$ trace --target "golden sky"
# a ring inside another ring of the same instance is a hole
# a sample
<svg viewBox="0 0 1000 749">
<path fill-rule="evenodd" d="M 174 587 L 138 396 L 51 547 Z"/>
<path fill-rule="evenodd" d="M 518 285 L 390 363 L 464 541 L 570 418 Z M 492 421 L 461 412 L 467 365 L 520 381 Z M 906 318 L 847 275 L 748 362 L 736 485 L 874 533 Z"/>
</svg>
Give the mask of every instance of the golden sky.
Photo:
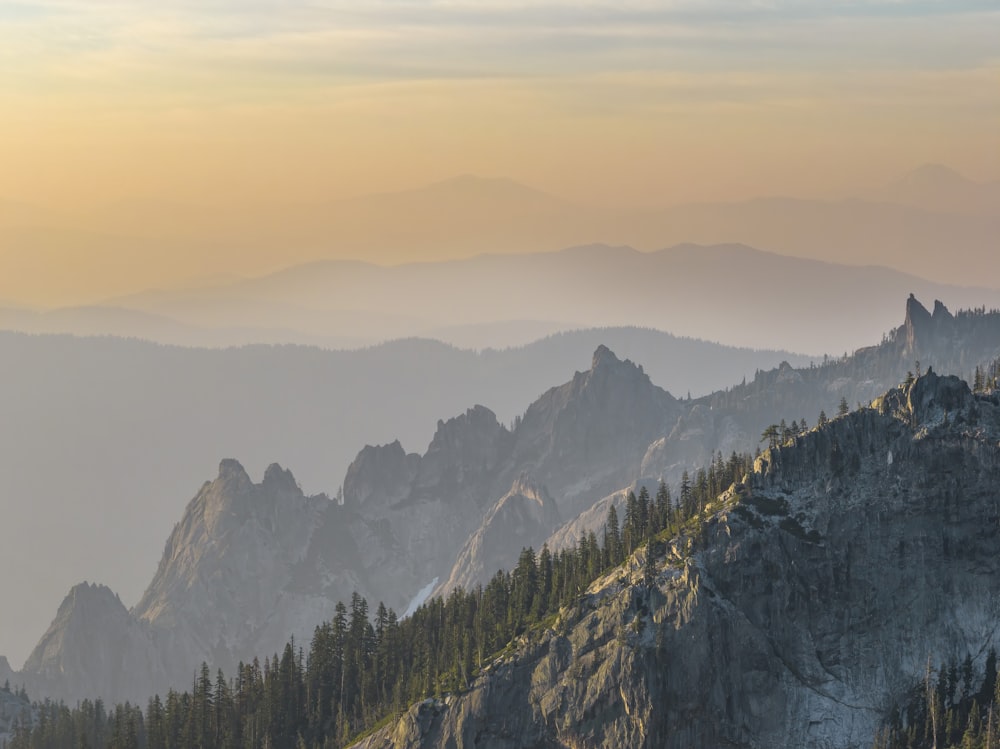
<svg viewBox="0 0 1000 749">
<path fill-rule="evenodd" d="M 124 0 L 18 0 L 0 5 L 0 197 L 70 207 L 140 196 L 215 203 L 238 200 L 312 201 L 414 186 L 462 173 L 508 176 L 574 199 L 644 201 L 733 198 L 762 194 L 843 191 L 930 161 L 948 163 L 976 179 L 996 178 L 1000 124 L 1000 12 L 994 2 L 731 2 L 716 0 L 667 2 L 451 1 L 166 0 L 158 4 Z"/>
<path fill-rule="evenodd" d="M 124 202 L 153 203 L 168 222 L 176 204 L 226 205 L 316 203 L 368 193 L 411 188 L 464 173 L 508 177 L 570 200 L 631 206 L 711 200 L 736 200 L 760 195 L 843 196 L 879 186 L 923 162 L 943 162 L 980 181 L 1000 178 L 1000 11 L 994 0 L 760 0 L 601 0 L 162 0 L 15 0 L 0 4 L 0 215 L 30 216 L 38 224 L 55 221 L 48 210 L 73 217 Z"/>
</svg>

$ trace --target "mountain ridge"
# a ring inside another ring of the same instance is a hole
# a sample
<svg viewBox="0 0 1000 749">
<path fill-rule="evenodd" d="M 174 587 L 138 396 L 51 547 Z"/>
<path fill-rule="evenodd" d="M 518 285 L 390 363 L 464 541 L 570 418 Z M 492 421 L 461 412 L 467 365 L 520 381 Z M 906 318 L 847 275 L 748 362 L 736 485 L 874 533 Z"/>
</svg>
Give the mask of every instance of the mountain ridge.
<svg viewBox="0 0 1000 749">
<path fill-rule="evenodd" d="M 362 449 L 344 478 L 342 506 L 324 496 L 306 497 L 288 472 L 273 464 L 256 485 L 236 461 L 222 461 L 217 480 L 204 485 L 165 548 L 163 565 L 150 589 L 162 591 L 160 608 L 144 602 L 136 611 L 152 626 L 159 619 L 179 632 L 169 661 L 188 671 L 201 659 L 226 663 L 268 642 L 280 644 L 282 633 L 305 631 L 329 615 L 334 599 L 359 588 L 399 608 L 434 577 L 444 581 L 437 593 L 447 593 L 449 585 L 485 583 L 493 565 L 512 567 L 518 544 L 503 548 L 486 540 L 500 528 L 534 546 L 573 522 L 580 533 L 593 521 L 591 509 L 623 486 L 660 481 L 676 485 L 683 471 L 714 463 L 731 450 L 752 451 L 769 421 L 798 408 L 837 410 L 837 402 L 883 391 L 881 380 L 901 381 L 914 358 L 947 370 L 998 355 L 998 313 L 962 312 L 953 315 L 941 304 L 931 313 L 913 297 L 908 298 L 904 323 L 881 343 L 840 360 L 796 370 L 786 363 L 749 381 L 697 400 L 680 401 L 653 384 L 641 367 L 601 346 L 594 350 L 589 368 L 538 396 L 508 430 L 490 409 L 478 405 L 439 423 L 425 454 L 406 453 L 399 441 Z M 808 430 L 804 421 L 773 428 L 784 442 Z M 290 507 L 281 520 L 273 514 L 281 502 Z M 382 581 L 376 593 L 369 573 L 375 569 Z M 282 616 L 270 621 L 260 611 L 281 611 Z"/>
<path fill-rule="evenodd" d="M 582 597 L 485 666 L 466 692 L 441 700 L 424 701 L 355 745 L 364 749 L 435 749 L 471 740 L 484 749 L 562 745 L 689 747 L 866 747 L 925 676 L 929 653 L 938 664 L 967 654 L 981 671 L 987 650 L 1000 644 L 994 624 L 999 611 L 992 581 L 997 573 L 998 536 L 982 529 L 982 517 L 998 522 L 996 483 L 1000 454 L 1000 408 L 994 396 L 975 397 L 961 380 L 929 373 L 890 391 L 866 406 L 764 452 L 749 475 L 706 509 L 702 527 L 669 540 L 657 556 L 650 585 L 645 548 L 624 565 L 594 582 Z M 952 608 L 956 585 L 960 587 L 961 613 Z M 914 617 L 914 596 L 923 615 Z"/>
</svg>

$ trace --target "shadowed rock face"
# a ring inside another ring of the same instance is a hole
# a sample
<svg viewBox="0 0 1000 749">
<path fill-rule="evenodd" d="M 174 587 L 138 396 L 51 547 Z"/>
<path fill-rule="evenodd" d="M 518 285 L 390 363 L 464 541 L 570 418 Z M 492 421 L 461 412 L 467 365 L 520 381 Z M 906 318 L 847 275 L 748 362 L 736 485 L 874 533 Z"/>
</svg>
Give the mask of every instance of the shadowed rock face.
<svg viewBox="0 0 1000 749">
<path fill-rule="evenodd" d="M 998 578 L 1000 570 L 1000 406 L 972 395 L 959 379 L 929 374 L 878 399 L 872 407 L 837 419 L 762 455 L 742 487 L 731 489 L 714 505 L 702 541 L 674 540 L 652 591 L 642 586 L 642 550 L 623 568 L 596 582 L 577 605 L 563 610 L 553 628 L 529 634 L 513 654 L 488 666 L 469 692 L 446 702 L 421 704 L 359 745 L 369 749 L 473 745 L 485 749 L 564 746 L 845 748 L 871 747 L 875 730 L 921 679 L 929 656 L 936 665 L 971 654 L 980 671 L 988 648 L 1000 645 Z"/>
</svg>

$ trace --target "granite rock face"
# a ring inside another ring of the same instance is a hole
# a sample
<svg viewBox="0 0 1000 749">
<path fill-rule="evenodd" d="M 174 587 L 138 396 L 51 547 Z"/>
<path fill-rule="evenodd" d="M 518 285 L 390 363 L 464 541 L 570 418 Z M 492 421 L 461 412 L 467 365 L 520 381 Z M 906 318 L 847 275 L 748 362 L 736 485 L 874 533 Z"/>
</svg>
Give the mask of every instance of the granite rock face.
<svg viewBox="0 0 1000 749">
<path fill-rule="evenodd" d="M 836 419 L 761 455 L 750 475 L 708 508 L 702 538 L 675 538 L 658 564 L 657 584 L 649 590 L 642 583 L 643 549 L 619 569 L 599 580 L 549 628 L 528 632 L 514 652 L 487 666 L 467 694 L 421 704 L 358 745 L 370 749 L 465 746 L 486 749 L 564 747 L 747 747 L 852 749 L 871 746 L 875 730 L 921 680 L 929 657 L 934 665 L 971 656 L 981 672 L 988 648 L 1000 645 L 1000 588 L 1000 406 L 990 398 L 974 397 L 959 379 L 929 374 L 876 400 L 872 407 Z"/>
<path fill-rule="evenodd" d="M 451 590 L 460 587 L 469 591 L 478 583 L 485 584 L 500 568 L 509 569 L 512 541 L 522 547 L 541 548 L 550 529 L 558 524 L 559 514 L 554 501 L 545 489 L 534 484 L 525 474 L 514 482 L 509 492 L 494 504 L 479 527 L 464 544 L 458 554 L 450 576 L 443 589 Z"/>
</svg>

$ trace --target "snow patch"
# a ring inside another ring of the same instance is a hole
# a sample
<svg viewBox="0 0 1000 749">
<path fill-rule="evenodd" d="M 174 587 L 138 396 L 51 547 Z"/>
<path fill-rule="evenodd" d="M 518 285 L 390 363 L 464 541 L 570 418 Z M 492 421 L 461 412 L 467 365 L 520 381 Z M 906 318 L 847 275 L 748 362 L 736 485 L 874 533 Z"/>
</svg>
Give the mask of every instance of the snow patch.
<svg viewBox="0 0 1000 749">
<path fill-rule="evenodd" d="M 412 616 L 420 606 L 424 604 L 429 597 L 431 593 L 438 584 L 439 578 L 435 577 L 431 582 L 417 592 L 409 604 L 402 618 L 406 618 Z"/>
</svg>

